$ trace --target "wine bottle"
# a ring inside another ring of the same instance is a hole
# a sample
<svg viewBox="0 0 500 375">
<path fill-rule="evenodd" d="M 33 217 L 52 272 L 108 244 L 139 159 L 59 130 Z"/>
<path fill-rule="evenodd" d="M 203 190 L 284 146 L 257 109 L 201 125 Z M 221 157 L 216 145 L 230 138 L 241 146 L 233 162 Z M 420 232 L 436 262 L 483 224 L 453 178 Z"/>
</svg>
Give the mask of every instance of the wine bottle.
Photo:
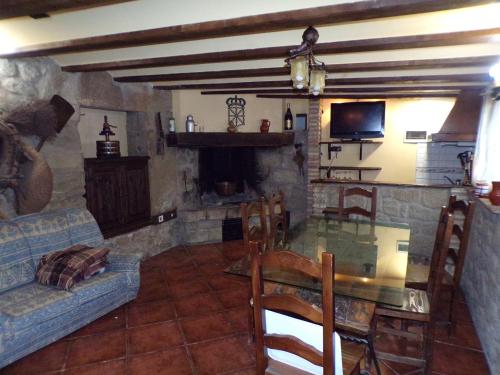
<svg viewBox="0 0 500 375">
<path fill-rule="evenodd" d="M 287 110 L 285 114 L 284 121 L 284 129 L 288 131 L 293 130 L 293 116 L 290 108 L 290 104 L 287 104 Z"/>
</svg>

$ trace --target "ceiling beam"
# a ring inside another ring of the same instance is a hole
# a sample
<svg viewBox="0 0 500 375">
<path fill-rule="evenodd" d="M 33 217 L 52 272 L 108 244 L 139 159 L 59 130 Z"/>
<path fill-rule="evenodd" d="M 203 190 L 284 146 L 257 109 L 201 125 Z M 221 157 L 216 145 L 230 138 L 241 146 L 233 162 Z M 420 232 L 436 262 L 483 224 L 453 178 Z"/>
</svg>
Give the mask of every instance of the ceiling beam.
<svg viewBox="0 0 500 375">
<path fill-rule="evenodd" d="M 383 92 L 408 92 L 408 91 L 425 93 L 425 92 L 448 91 L 459 91 L 465 89 L 482 89 L 486 88 L 486 85 L 477 85 L 443 86 L 416 86 L 413 85 L 409 86 L 376 86 L 366 87 L 344 88 L 325 88 L 323 92 L 337 94 L 346 93 L 360 93 Z M 238 94 L 307 94 L 309 90 L 296 90 L 289 88 L 291 89 L 235 89 L 223 90 L 201 91 L 201 95 L 215 95 Z"/>
<path fill-rule="evenodd" d="M 452 94 L 445 93 L 441 94 L 386 94 L 378 95 L 380 94 L 364 95 L 320 95 L 316 96 L 310 95 L 271 95 L 267 94 L 257 95 L 256 94 L 257 98 L 288 99 L 380 99 L 403 98 L 434 98 L 457 97 L 459 94 Z"/>
<path fill-rule="evenodd" d="M 414 60 L 410 60 L 340 64 L 332 64 L 326 65 L 326 69 L 327 73 L 338 73 L 395 70 L 427 69 L 465 67 L 488 67 L 499 60 L 498 55 L 491 55 L 489 56 L 484 56 L 453 58 Z M 291 72 L 289 67 L 277 67 L 273 68 L 263 68 L 249 69 L 196 72 L 184 73 L 141 75 L 115 77 L 114 80 L 118 82 L 148 82 L 171 81 L 203 80 L 210 79 L 273 76 L 283 75 L 287 75 Z"/>
<path fill-rule="evenodd" d="M 40 15 L 53 12 L 66 11 L 72 11 L 84 8 L 96 7 L 103 6 L 130 1 L 131 0 L 46 0 L 42 1 L 38 0 L 2 0 L 0 10 L 0 20 L 14 17 Z"/>
<path fill-rule="evenodd" d="M 412 14 L 459 8 L 490 3 L 494 0 L 367 0 L 357 2 L 264 14 L 190 24 L 178 25 L 159 28 L 53 42 L 22 47 L 11 53 L 0 57 L 31 57 L 67 53 L 139 46 L 223 37 L 268 32 L 305 27 L 312 25 L 322 25 Z"/>
<path fill-rule="evenodd" d="M 408 84 L 422 83 L 426 82 L 438 84 L 441 83 L 466 82 L 482 82 L 487 83 L 491 81 L 491 77 L 487 74 L 451 74 L 449 75 L 420 75 L 402 76 L 376 77 L 336 78 L 326 80 L 326 86 L 341 85 L 361 85 L 397 83 Z M 219 83 L 190 84 L 168 85 L 158 85 L 154 86 L 155 89 L 164 90 L 200 90 L 223 89 L 250 88 L 292 87 L 292 80 L 284 80 L 282 81 L 251 81 L 241 82 Z"/>
<path fill-rule="evenodd" d="M 400 49 L 433 47 L 494 42 L 500 33 L 500 28 L 495 28 L 455 32 L 393 37 L 375 38 L 323 43 L 316 44 L 314 48 L 316 55 L 363 52 Z M 105 71 L 113 70 L 132 69 L 212 63 L 278 58 L 285 58 L 288 54 L 289 50 L 298 47 L 295 45 L 217 52 L 139 59 L 65 66 L 63 71 L 74 72 Z"/>
</svg>

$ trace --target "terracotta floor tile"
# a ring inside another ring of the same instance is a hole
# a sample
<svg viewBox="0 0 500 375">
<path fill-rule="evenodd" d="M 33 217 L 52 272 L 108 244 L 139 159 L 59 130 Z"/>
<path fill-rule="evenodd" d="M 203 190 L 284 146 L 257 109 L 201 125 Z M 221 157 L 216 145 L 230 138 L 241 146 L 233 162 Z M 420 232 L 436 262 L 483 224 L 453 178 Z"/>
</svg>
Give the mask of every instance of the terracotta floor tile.
<svg viewBox="0 0 500 375">
<path fill-rule="evenodd" d="M 231 263 L 225 260 L 223 260 L 223 261 L 211 263 L 206 263 L 198 267 L 198 271 L 207 276 L 219 274 L 223 273 L 224 269 L 228 267 Z"/>
<path fill-rule="evenodd" d="M 212 251 L 204 253 L 199 253 L 193 256 L 193 259 L 195 263 L 199 266 L 209 263 L 221 263 L 225 261 L 227 261 L 226 260 L 222 254 L 216 248 L 216 251 Z"/>
<path fill-rule="evenodd" d="M 457 326 L 456 333 L 454 337 L 448 337 L 448 326 L 437 326 L 435 333 L 435 340 L 460 346 L 480 350 L 482 350 L 481 344 L 473 326 L 473 325 L 463 323 L 458 325 Z"/>
<path fill-rule="evenodd" d="M 140 278 L 141 286 L 149 285 L 152 284 L 156 284 L 165 282 L 165 279 L 162 270 L 159 268 L 155 268 L 153 269 L 141 270 L 140 274 Z"/>
<path fill-rule="evenodd" d="M 195 296 L 189 297 L 174 301 L 175 308 L 178 316 L 183 317 L 204 314 L 216 311 L 222 309 L 222 306 L 213 293 L 209 293 L 207 294 L 200 294 Z"/>
<path fill-rule="evenodd" d="M 192 280 L 174 284 L 167 288 L 169 296 L 175 299 L 179 299 L 184 297 L 191 296 L 202 293 L 206 293 L 210 291 L 209 287 L 205 280 L 201 278 L 197 278 L 193 277 Z"/>
<path fill-rule="evenodd" d="M 67 348 L 69 344 L 67 341 L 58 341 L 50 345 L 35 352 L 28 356 L 21 359 L 1 370 L 1 374 L 10 375 L 39 374 L 43 372 L 58 370 L 62 369 L 65 359 Z"/>
<path fill-rule="evenodd" d="M 168 295 L 166 286 L 166 282 L 161 284 L 141 285 L 138 295 L 134 302 L 139 303 L 154 301 L 159 300 L 163 300 L 167 299 Z"/>
<path fill-rule="evenodd" d="M 188 343 L 193 343 L 209 339 L 217 338 L 231 334 L 235 330 L 224 317 L 224 314 L 220 313 L 196 318 L 184 319 L 180 323 L 185 336 Z"/>
<path fill-rule="evenodd" d="M 115 330 L 117 331 L 106 332 L 101 334 L 79 338 L 71 342 L 68 358 L 66 364 L 67 368 L 78 366 L 95 362 L 120 358 L 125 356 L 126 339 L 125 330 Z"/>
<path fill-rule="evenodd" d="M 225 290 L 217 293 L 217 295 L 222 304 L 226 308 L 231 308 L 241 306 L 245 306 L 249 298 L 249 292 L 248 288 L 240 288 L 242 289 Z"/>
<path fill-rule="evenodd" d="M 136 304 L 128 306 L 128 317 L 127 321 L 128 327 L 132 327 L 146 324 L 171 320 L 175 318 L 175 313 L 172 301 L 155 301 L 142 304 Z"/>
<path fill-rule="evenodd" d="M 224 313 L 226 318 L 229 320 L 233 327 L 237 332 L 247 332 L 249 324 L 248 317 L 248 308 L 238 308 L 236 309 L 226 310 Z"/>
<path fill-rule="evenodd" d="M 466 349 L 437 342 L 434 345 L 434 357 L 432 370 L 440 373 L 454 375 L 487 375 L 489 372 L 483 353 L 478 351 Z"/>
<path fill-rule="evenodd" d="M 85 336 L 123 328 L 125 327 L 125 317 L 126 313 L 124 307 L 119 307 L 121 308 L 116 309 L 82 328 L 66 337 L 73 338 Z"/>
<path fill-rule="evenodd" d="M 164 272 L 165 277 L 169 285 L 176 283 L 188 281 L 198 274 L 196 268 L 190 264 L 188 265 L 177 268 L 173 268 L 167 269 Z"/>
<path fill-rule="evenodd" d="M 194 363 L 198 370 L 200 375 L 211 375 L 249 367 L 253 364 L 252 358 L 247 351 L 238 338 L 234 337 L 190 345 L 189 349 L 193 357 Z"/>
<path fill-rule="evenodd" d="M 172 347 L 180 345 L 183 343 L 183 339 L 176 322 L 163 322 L 165 323 L 153 324 L 145 326 L 141 326 L 128 330 L 130 353 L 134 354 L 166 349 Z"/>
<path fill-rule="evenodd" d="M 213 289 L 218 290 L 239 289 L 248 287 L 248 281 L 242 278 L 242 277 L 230 275 L 222 274 L 223 275 L 218 275 L 207 277 L 208 282 Z"/>
<path fill-rule="evenodd" d="M 217 245 L 215 244 L 202 244 L 198 245 L 193 245 L 189 246 L 187 250 L 190 254 L 194 256 L 196 255 L 210 253 L 215 253 L 220 254 L 220 250 L 219 250 Z"/>
<path fill-rule="evenodd" d="M 255 366 L 253 366 L 247 369 L 239 370 L 235 371 L 237 372 L 232 372 L 227 375 L 256 375 L 256 370 Z"/>
<path fill-rule="evenodd" d="M 110 375 L 121 375 L 126 374 L 126 363 L 125 359 L 116 360 L 103 362 L 98 363 L 79 367 L 74 367 L 62 373 L 65 375 L 103 375 L 101 374 Z"/>
<path fill-rule="evenodd" d="M 129 363 L 129 375 L 144 375 L 148 374 L 155 375 L 191 375 L 192 372 L 186 352 L 184 348 L 179 348 L 177 349 L 169 350 L 131 357 Z"/>
</svg>

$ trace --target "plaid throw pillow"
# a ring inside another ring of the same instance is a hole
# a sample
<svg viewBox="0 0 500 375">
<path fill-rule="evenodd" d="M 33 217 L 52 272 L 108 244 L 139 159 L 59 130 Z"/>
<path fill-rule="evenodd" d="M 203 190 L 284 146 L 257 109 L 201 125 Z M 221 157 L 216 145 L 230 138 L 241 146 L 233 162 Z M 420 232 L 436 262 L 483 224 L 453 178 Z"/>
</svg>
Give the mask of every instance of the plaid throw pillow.
<svg viewBox="0 0 500 375">
<path fill-rule="evenodd" d="M 73 245 L 67 249 L 51 253 L 43 256 L 38 265 L 36 274 L 36 278 L 39 283 L 45 285 L 52 285 L 69 291 L 76 283 L 87 278 L 104 267 L 109 249 L 105 248 L 92 248 L 85 245 Z"/>
</svg>

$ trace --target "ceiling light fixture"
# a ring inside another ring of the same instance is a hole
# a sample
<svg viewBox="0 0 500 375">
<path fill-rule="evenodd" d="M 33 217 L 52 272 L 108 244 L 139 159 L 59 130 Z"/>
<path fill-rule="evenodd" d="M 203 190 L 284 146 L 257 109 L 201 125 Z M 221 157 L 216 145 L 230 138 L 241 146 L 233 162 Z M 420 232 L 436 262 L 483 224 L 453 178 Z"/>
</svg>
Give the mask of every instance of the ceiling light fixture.
<svg viewBox="0 0 500 375">
<path fill-rule="evenodd" d="M 293 87 L 297 89 L 302 89 L 309 88 L 309 93 L 316 96 L 323 93 L 325 86 L 326 72 L 326 68 L 324 63 L 316 59 L 313 54 L 313 47 L 316 43 L 319 37 L 318 31 L 310 25 L 304 32 L 302 36 L 302 44 L 297 48 L 289 50 L 290 57 L 284 60 L 291 70 L 291 78 L 293 82 Z"/>
</svg>

